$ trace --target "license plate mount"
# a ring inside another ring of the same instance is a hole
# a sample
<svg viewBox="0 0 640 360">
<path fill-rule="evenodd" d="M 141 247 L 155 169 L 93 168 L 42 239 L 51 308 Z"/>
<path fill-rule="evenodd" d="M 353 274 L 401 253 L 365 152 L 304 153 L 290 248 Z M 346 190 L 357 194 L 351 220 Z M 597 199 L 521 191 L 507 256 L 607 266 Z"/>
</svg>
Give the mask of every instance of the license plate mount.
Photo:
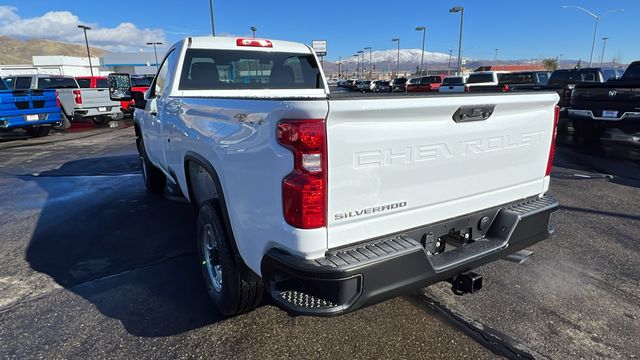
<svg viewBox="0 0 640 360">
<path fill-rule="evenodd" d="M 618 111 L 610 110 L 603 110 L 602 113 L 602 117 L 607 118 L 617 118 L 618 116 Z"/>
<path fill-rule="evenodd" d="M 25 116 L 26 121 L 35 121 L 39 120 L 39 116 L 36 114 L 30 114 Z"/>
<path fill-rule="evenodd" d="M 106 112 L 107 110 L 107 108 L 105 107 L 98 107 L 98 111 L 102 112 Z"/>
</svg>

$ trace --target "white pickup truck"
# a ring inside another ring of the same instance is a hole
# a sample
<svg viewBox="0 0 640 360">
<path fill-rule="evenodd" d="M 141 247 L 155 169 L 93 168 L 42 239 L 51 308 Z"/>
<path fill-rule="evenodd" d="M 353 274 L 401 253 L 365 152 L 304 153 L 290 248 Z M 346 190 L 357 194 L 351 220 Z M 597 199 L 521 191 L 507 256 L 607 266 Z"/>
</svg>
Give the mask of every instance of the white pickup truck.
<svg viewBox="0 0 640 360">
<path fill-rule="evenodd" d="M 480 276 L 469 271 L 491 261 L 524 254 L 523 249 L 550 236 L 549 217 L 558 207 L 556 200 L 546 194 L 554 151 L 558 94 L 552 93 L 483 95 L 331 94 L 314 51 L 304 44 L 262 39 L 193 37 L 171 46 L 148 93 L 135 99 L 135 128 L 145 184 L 152 193 L 163 193 L 167 184 L 183 193 L 197 211 L 197 239 L 201 266 L 211 298 L 223 314 L 232 315 L 255 308 L 265 292 L 281 307 L 295 314 L 322 315 L 340 314 L 441 281 L 450 281 L 456 293 L 476 292 L 482 285 Z M 110 75 L 112 100 L 128 100 L 131 94 L 126 73 Z"/>
</svg>

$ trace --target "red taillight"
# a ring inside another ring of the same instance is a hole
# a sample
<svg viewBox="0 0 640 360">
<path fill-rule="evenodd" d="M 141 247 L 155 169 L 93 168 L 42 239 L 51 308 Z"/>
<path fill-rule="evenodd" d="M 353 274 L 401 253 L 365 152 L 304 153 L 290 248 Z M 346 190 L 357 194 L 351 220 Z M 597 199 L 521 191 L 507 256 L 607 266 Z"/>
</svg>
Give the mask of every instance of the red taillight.
<svg viewBox="0 0 640 360">
<path fill-rule="evenodd" d="M 326 168 L 326 134 L 325 121 L 321 119 L 313 119 L 309 120 L 283 120 L 278 123 L 277 132 L 277 141 L 282 145 L 293 152 L 294 158 L 294 169 L 283 181 L 282 190 L 283 194 L 283 209 L 285 220 L 291 225 L 298 228 L 308 229 L 326 226 L 326 195 L 327 191 Z"/>
<path fill-rule="evenodd" d="M 59 98 L 59 94 L 57 91 L 55 92 L 57 107 L 61 108 L 59 107 L 61 107 L 61 103 Z"/>
<path fill-rule="evenodd" d="M 510 90 L 509 86 L 507 85 L 503 85 L 501 89 L 502 92 L 509 92 Z"/>
<path fill-rule="evenodd" d="M 557 132 L 559 118 L 560 110 L 559 106 L 555 106 L 554 115 L 554 121 L 553 126 L 551 144 L 548 159 L 546 171 L 545 175 L 548 176 L 551 174 L 553 163 L 555 152 Z"/>
<path fill-rule="evenodd" d="M 571 99 L 572 93 L 572 89 L 568 88 L 566 89 L 565 89 L 563 93 L 564 99 L 566 101 L 570 101 Z"/>
<path fill-rule="evenodd" d="M 249 39 L 240 38 L 236 39 L 236 45 L 238 46 L 259 47 L 263 47 L 272 48 L 273 46 L 272 42 L 270 40 L 262 39 Z"/>
<path fill-rule="evenodd" d="M 84 102 L 82 100 L 82 95 L 80 90 L 73 90 L 73 92 L 75 103 L 80 105 Z"/>
</svg>

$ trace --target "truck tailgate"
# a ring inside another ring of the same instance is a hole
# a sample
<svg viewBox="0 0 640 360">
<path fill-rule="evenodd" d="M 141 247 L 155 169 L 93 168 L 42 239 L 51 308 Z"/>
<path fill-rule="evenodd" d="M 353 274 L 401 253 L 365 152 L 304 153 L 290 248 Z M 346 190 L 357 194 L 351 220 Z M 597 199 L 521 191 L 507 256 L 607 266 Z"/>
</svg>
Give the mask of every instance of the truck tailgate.
<svg viewBox="0 0 640 360">
<path fill-rule="evenodd" d="M 81 88 L 82 100 L 82 104 L 77 106 L 80 108 L 86 108 L 107 107 L 120 106 L 120 102 L 111 101 L 109 96 L 109 92 L 107 88 Z"/>
<path fill-rule="evenodd" d="M 474 212 L 542 193 L 549 187 L 545 174 L 553 130 L 554 108 L 559 96 L 549 93 L 459 96 L 351 98 L 329 100 L 329 113 L 327 119 L 328 173 L 328 246 L 332 248 Z M 494 109 L 486 120 L 454 122 L 453 116 L 460 107 Z"/>
</svg>

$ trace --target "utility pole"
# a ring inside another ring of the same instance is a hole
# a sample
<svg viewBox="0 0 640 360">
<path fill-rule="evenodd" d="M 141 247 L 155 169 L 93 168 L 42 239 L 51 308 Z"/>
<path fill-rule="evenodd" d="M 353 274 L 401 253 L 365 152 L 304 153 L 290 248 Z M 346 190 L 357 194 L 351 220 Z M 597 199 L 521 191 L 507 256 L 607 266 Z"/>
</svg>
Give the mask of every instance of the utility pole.
<svg viewBox="0 0 640 360">
<path fill-rule="evenodd" d="M 608 39 L 609 39 L 608 37 L 604 37 L 602 38 L 603 42 L 603 45 L 602 52 L 600 60 L 600 66 L 602 66 L 605 52 L 606 44 Z"/>
<path fill-rule="evenodd" d="M 81 29 L 83 29 L 85 40 L 88 58 L 90 69 L 91 76 L 93 76 L 93 72 L 91 58 L 90 50 L 88 42 L 87 31 L 87 30 L 91 30 L 91 27 L 83 25 L 78 25 L 77 27 Z"/>
<path fill-rule="evenodd" d="M 156 69 L 158 70 L 159 66 L 158 60 L 157 53 L 156 45 L 161 45 L 164 43 L 160 42 L 147 42 L 146 45 L 153 45 L 154 50 L 155 58 Z"/>
<path fill-rule="evenodd" d="M 357 62 L 356 73 L 356 77 L 358 77 L 360 64 L 360 58 L 359 54 L 355 54 L 352 56 L 357 57 Z"/>
<path fill-rule="evenodd" d="M 215 36 L 214 19 L 213 4 L 213 0 L 211 0 L 209 1 L 210 5 L 210 14 L 211 24 L 212 36 Z"/>
<path fill-rule="evenodd" d="M 464 11 L 464 7 L 457 6 L 452 8 L 448 11 L 451 13 L 456 13 L 461 12 L 460 21 L 459 41 L 458 58 L 457 71 L 459 75 L 462 73 L 462 62 L 461 55 L 463 27 Z"/>
<path fill-rule="evenodd" d="M 396 73 L 396 78 L 400 77 L 399 76 L 399 66 L 400 48 L 400 40 L 399 38 L 395 38 L 391 40 L 393 41 L 391 42 L 397 42 L 397 54 Z"/>
<path fill-rule="evenodd" d="M 366 47 L 363 49 L 368 50 L 369 50 L 369 80 L 373 79 L 372 78 L 372 47 Z"/>
<path fill-rule="evenodd" d="M 419 26 L 414 29 L 417 31 L 422 31 L 422 46 L 421 59 L 419 71 L 421 76 L 423 73 L 424 53 L 425 49 L 426 29 L 427 28 L 423 26 Z"/>
</svg>

